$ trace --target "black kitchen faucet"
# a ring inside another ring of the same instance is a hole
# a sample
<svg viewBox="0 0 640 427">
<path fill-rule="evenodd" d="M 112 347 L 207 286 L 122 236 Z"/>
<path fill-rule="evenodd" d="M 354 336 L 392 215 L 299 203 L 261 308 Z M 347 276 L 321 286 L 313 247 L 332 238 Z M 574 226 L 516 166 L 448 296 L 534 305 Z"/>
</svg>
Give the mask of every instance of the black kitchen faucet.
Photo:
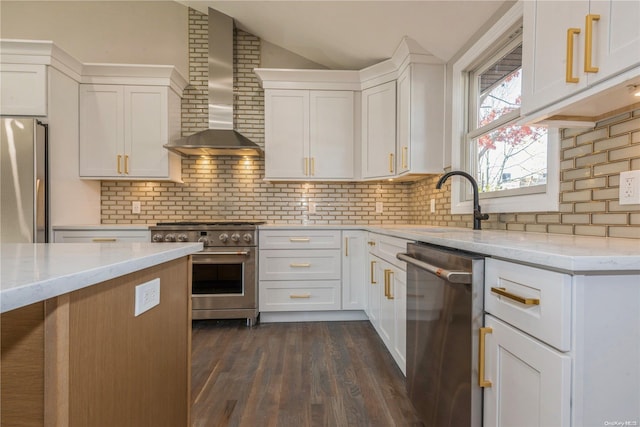
<svg viewBox="0 0 640 427">
<path fill-rule="evenodd" d="M 464 177 L 468 179 L 471 183 L 473 190 L 473 230 L 481 230 L 481 220 L 487 220 L 490 215 L 481 213 L 481 208 L 479 204 L 479 195 L 477 183 L 475 179 L 469 174 L 463 171 L 451 171 L 442 176 L 439 180 L 436 185 L 436 189 L 440 189 L 446 180 L 451 176 L 455 175 L 459 175 Z"/>
</svg>

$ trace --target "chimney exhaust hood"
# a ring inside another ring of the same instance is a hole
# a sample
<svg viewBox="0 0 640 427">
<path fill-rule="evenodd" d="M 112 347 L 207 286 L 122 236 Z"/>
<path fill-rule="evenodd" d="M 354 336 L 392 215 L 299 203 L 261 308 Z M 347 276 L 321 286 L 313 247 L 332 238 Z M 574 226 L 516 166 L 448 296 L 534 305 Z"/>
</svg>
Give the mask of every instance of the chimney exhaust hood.
<svg viewBox="0 0 640 427">
<path fill-rule="evenodd" d="M 208 63 L 209 129 L 201 131 L 168 143 L 164 147 L 183 156 L 218 155 L 263 156 L 263 151 L 261 147 L 249 139 L 233 129 L 233 46 L 234 24 L 232 18 L 213 9 L 209 8 L 208 13 Z"/>
</svg>

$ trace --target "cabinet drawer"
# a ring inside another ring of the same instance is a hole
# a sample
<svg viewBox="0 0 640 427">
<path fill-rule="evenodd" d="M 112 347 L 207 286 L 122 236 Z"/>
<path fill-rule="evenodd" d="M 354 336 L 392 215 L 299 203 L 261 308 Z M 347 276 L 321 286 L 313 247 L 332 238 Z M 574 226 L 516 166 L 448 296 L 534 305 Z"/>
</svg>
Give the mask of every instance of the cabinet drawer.
<svg viewBox="0 0 640 427">
<path fill-rule="evenodd" d="M 341 255 L 340 250 L 330 250 L 308 250 L 304 251 L 288 250 L 260 250 L 259 274 L 260 280 L 329 280 L 340 279 L 341 275 Z"/>
<path fill-rule="evenodd" d="M 300 311 L 340 310 L 340 280 L 334 280 L 332 281 L 317 281 L 304 283 L 298 282 L 266 281 L 260 281 L 260 289 L 259 304 L 261 312 Z"/>
<path fill-rule="evenodd" d="M 395 254 L 406 252 L 409 240 L 383 235 L 376 234 L 370 234 L 370 238 L 369 241 L 376 244 L 369 246 L 371 253 L 383 259 L 406 272 L 406 263 L 397 259 Z"/>
<path fill-rule="evenodd" d="M 103 243 L 126 242 L 150 242 L 150 230 L 56 230 L 54 233 L 54 243 Z"/>
<path fill-rule="evenodd" d="M 264 230 L 259 233 L 259 243 L 260 249 L 341 249 L 341 235 L 340 230 Z"/>
<path fill-rule="evenodd" d="M 571 301 L 571 279 L 570 275 L 499 260 L 487 258 L 485 266 L 485 311 L 525 332 L 562 351 L 570 351 Z M 525 303 L 517 301 L 518 298 L 531 299 Z M 505 291 L 504 295 L 497 294 Z"/>
</svg>

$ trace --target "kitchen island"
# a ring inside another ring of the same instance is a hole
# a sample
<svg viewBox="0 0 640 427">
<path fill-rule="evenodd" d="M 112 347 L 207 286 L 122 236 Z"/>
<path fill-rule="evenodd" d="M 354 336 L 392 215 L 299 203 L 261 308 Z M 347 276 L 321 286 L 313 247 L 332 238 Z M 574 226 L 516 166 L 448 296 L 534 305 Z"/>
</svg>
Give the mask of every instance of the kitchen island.
<svg viewBox="0 0 640 427">
<path fill-rule="evenodd" d="M 1 284 L 2 377 L 0 382 L 2 399 L 2 425 L 14 425 L 19 419 L 20 425 L 35 426 L 132 426 L 187 425 L 189 416 L 190 354 L 190 328 L 191 254 L 201 250 L 202 244 L 109 243 L 105 244 L 4 244 L 0 246 Z M 148 310 L 136 313 L 136 287 L 143 284 L 153 291 L 138 298 Z"/>
</svg>

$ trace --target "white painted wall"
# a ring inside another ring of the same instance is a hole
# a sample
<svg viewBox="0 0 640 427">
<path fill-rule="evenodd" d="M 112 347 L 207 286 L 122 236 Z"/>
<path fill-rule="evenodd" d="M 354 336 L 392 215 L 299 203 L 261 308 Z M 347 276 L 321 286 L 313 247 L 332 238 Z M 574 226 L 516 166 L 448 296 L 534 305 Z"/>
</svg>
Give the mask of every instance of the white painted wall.
<svg viewBox="0 0 640 427">
<path fill-rule="evenodd" d="M 11 1 L 1 0 L 0 5 L 0 38 L 51 40 L 81 62 L 148 64 L 174 65 L 183 76 L 188 77 L 188 8 L 173 1 Z"/>
<path fill-rule="evenodd" d="M 261 40 L 261 64 L 261 68 L 279 68 L 302 69 L 326 69 L 326 66 L 319 64 L 285 49 L 264 40 Z"/>
</svg>

